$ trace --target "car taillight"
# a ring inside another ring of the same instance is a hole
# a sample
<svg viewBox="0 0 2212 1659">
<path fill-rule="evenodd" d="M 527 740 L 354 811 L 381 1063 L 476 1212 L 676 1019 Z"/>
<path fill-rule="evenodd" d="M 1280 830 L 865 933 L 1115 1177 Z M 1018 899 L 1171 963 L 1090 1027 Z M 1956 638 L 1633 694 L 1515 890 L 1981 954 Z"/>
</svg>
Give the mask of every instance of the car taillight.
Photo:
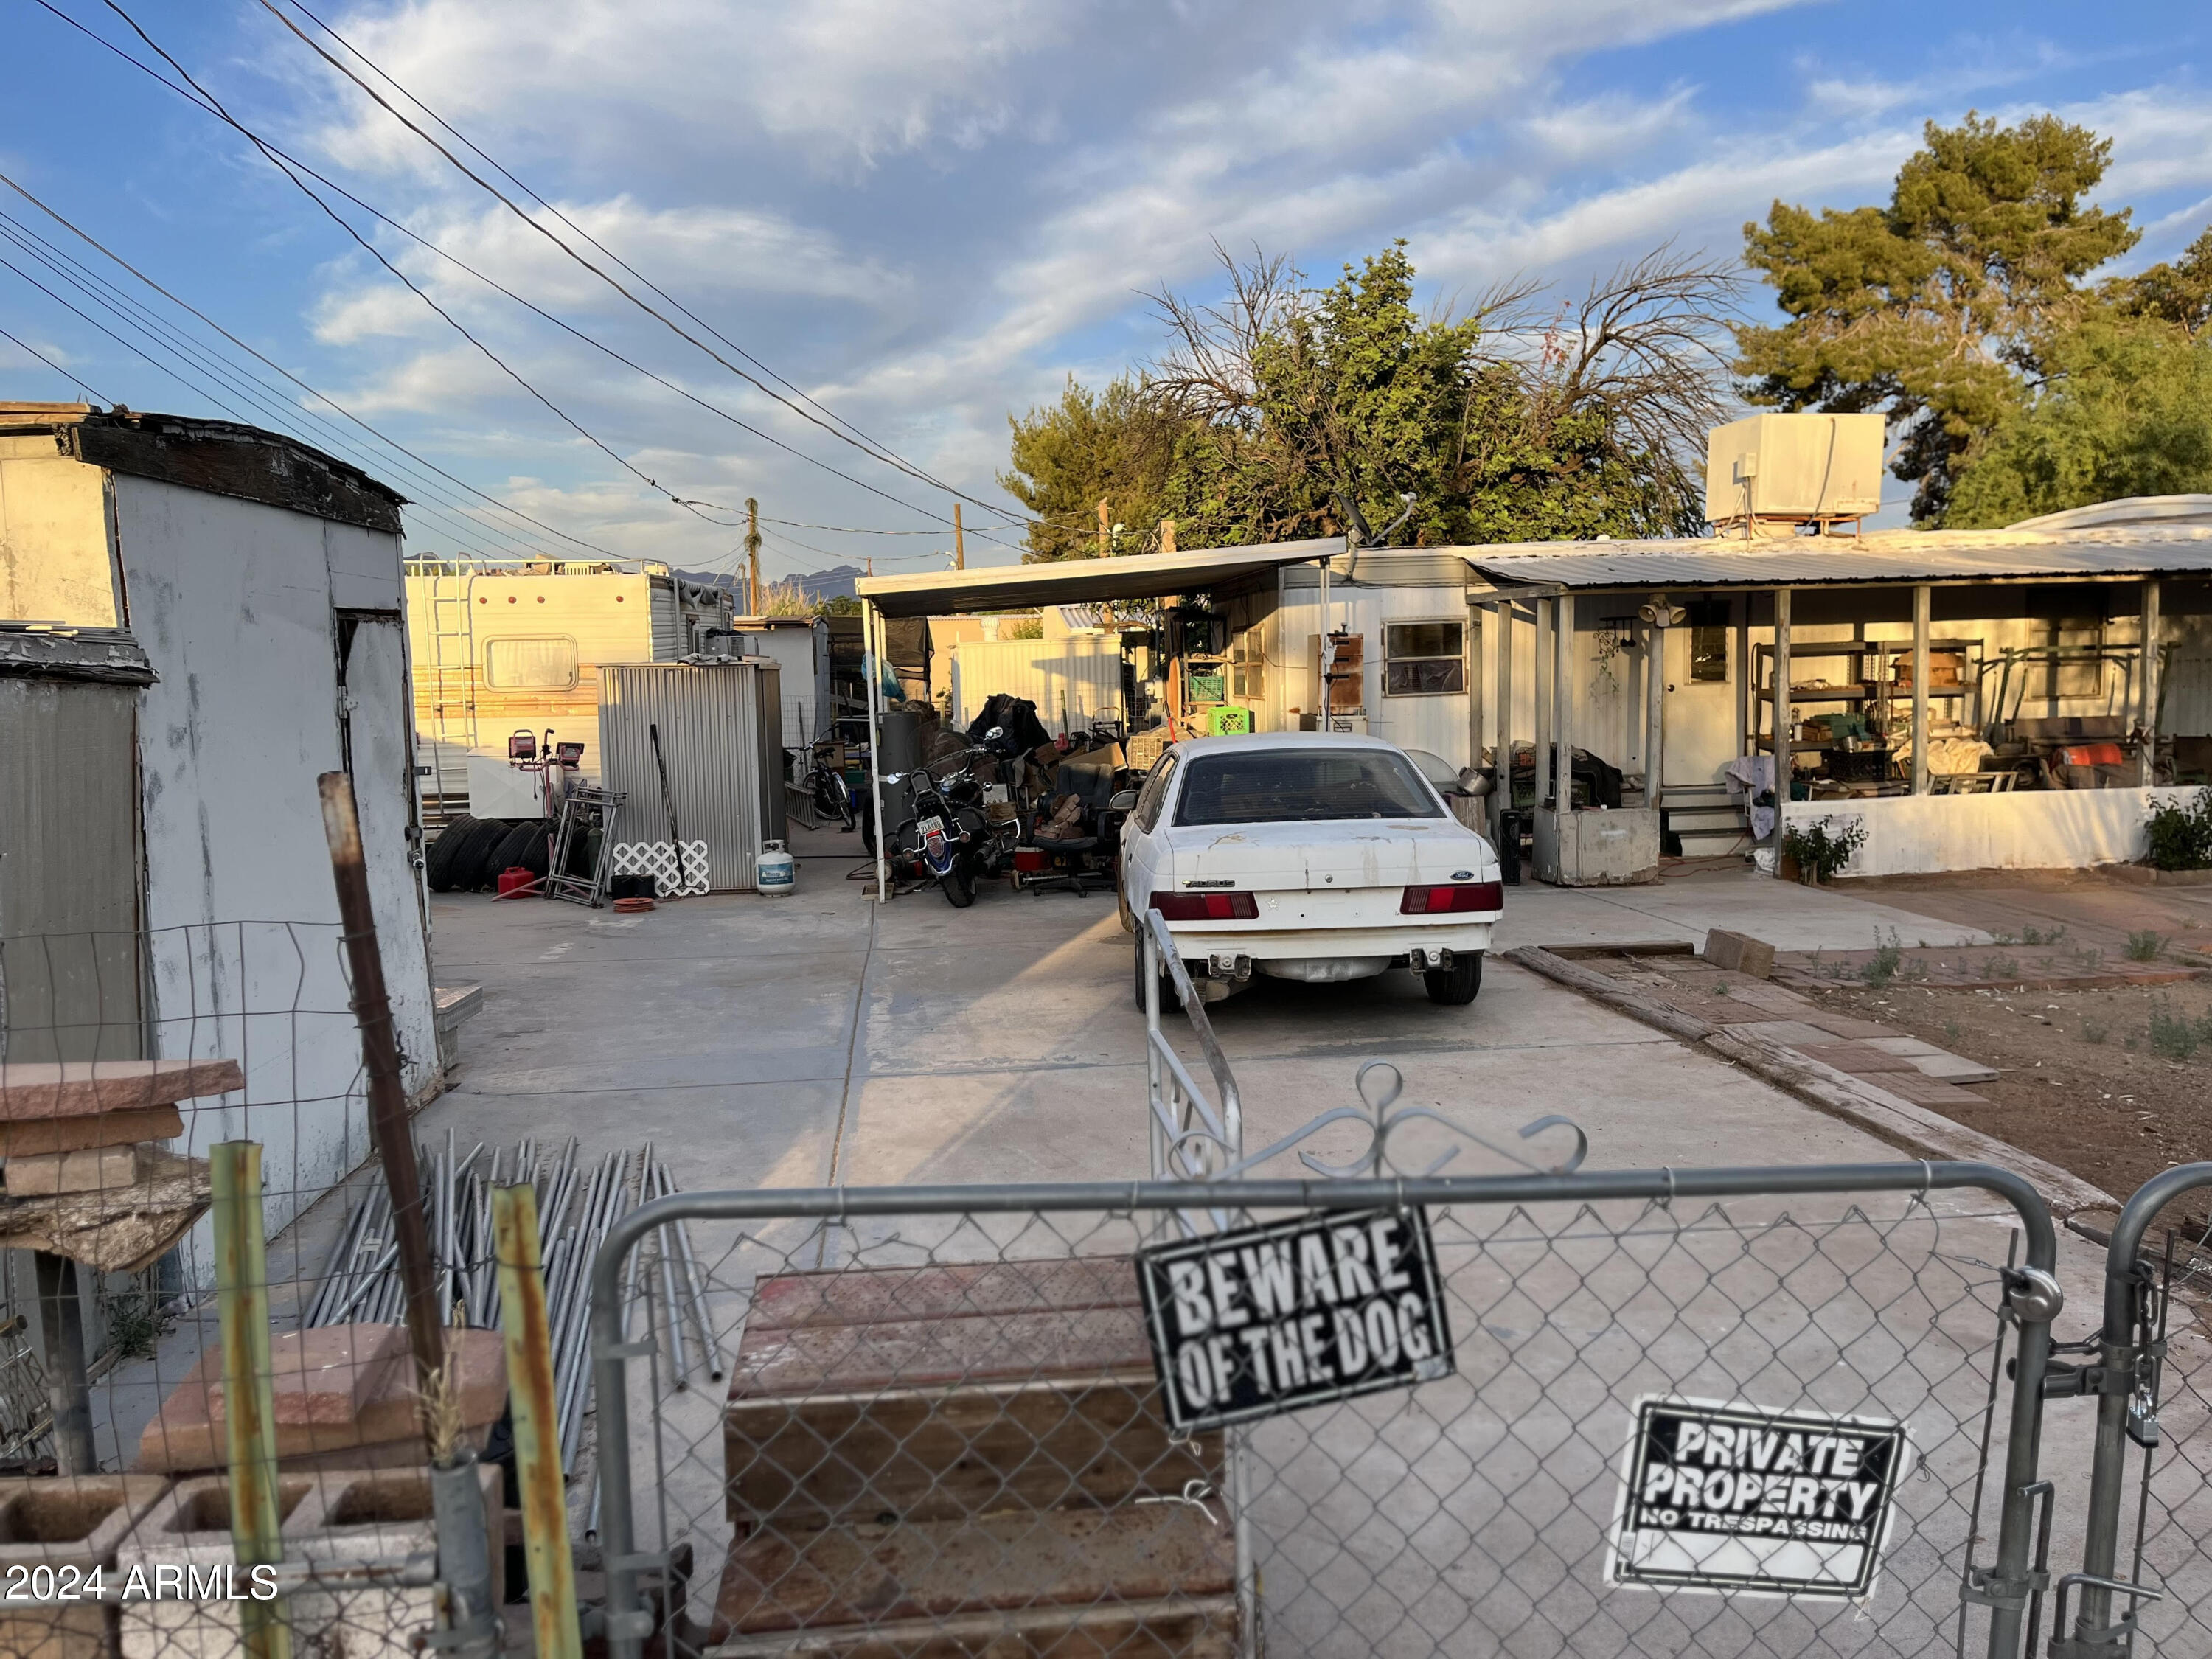
<svg viewBox="0 0 2212 1659">
<path fill-rule="evenodd" d="M 1171 921 L 1246 920 L 1257 918 L 1256 901 L 1249 892 L 1232 891 L 1179 894 L 1156 890 L 1150 895 L 1149 908 L 1159 911 L 1164 920 Z"/>
<path fill-rule="evenodd" d="M 1405 889 L 1400 912 L 1404 915 L 1431 915 L 1466 912 L 1485 912 L 1503 909 L 1502 884 L 1495 882 L 1449 885 L 1411 886 Z"/>
</svg>

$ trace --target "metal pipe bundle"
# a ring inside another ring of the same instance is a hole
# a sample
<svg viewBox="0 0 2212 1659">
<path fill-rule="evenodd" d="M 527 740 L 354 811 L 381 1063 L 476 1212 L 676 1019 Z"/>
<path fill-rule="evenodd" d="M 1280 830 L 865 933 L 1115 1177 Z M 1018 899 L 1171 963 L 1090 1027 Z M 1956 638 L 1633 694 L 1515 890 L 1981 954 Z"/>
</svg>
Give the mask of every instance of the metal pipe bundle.
<svg viewBox="0 0 2212 1659">
<path fill-rule="evenodd" d="M 500 1314 L 497 1263 L 491 1235 L 490 1188 L 498 1184 L 529 1182 L 538 1196 L 547 1314 L 552 1338 L 556 1405 L 564 1460 L 573 1467 L 591 1394 L 588 1346 L 591 1263 L 616 1221 L 635 1206 L 675 1189 L 647 1148 L 614 1151 L 585 1168 L 574 1137 L 557 1152 L 527 1138 L 510 1150 L 478 1144 L 464 1156 L 449 1131 L 441 1147 L 418 1149 L 425 1216 L 441 1310 L 475 1328 L 497 1328 Z M 370 1183 L 334 1239 L 304 1318 L 307 1325 L 398 1322 L 404 1308 L 389 1192 L 381 1182 Z M 724 1374 L 706 1322 L 702 1282 L 688 1241 L 672 1226 L 659 1266 L 661 1298 L 672 1308 L 688 1307 L 716 1381 Z M 624 1301 L 649 1284 L 625 1276 Z M 678 1376 L 687 1369 L 688 1352 L 679 1358 Z"/>
</svg>

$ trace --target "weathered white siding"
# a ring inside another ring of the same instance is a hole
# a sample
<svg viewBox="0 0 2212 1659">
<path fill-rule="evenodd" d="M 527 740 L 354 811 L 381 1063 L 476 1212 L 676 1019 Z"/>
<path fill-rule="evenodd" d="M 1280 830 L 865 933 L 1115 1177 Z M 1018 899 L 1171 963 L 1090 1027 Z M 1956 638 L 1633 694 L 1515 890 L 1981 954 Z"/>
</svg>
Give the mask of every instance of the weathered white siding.
<svg viewBox="0 0 2212 1659">
<path fill-rule="evenodd" d="M 156 1042 L 162 1055 L 223 1054 L 242 1060 L 247 1089 L 190 1120 L 191 1150 L 240 1135 L 262 1142 L 272 1233 L 368 1153 L 358 1043 L 343 1040 L 348 994 L 333 934 L 307 934 L 298 952 L 286 948 L 280 931 L 240 924 L 242 917 L 333 924 L 337 915 L 315 779 L 342 764 L 333 586 L 353 596 L 398 590 L 398 542 L 286 510 L 118 474 L 112 480 L 118 549 L 132 629 L 161 680 L 145 691 L 140 722 L 141 787 Z M 435 1075 L 434 1027 L 419 895 L 402 836 L 410 810 L 392 763 L 405 733 L 372 733 L 372 713 L 388 724 L 404 702 L 381 682 L 399 672 L 394 640 L 362 653 L 355 735 L 389 800 L 362 782 L 364 828 L 380 842 L 371 858 L 372 892 L 410 1091 L 425 1089 Z M 380 582 L 371 554 L 380 542 L 392 577 Z"/>
<path fill-rule="evenodd" d="M 1094 716 L 1121 714 L 1121 649 L 1118 636 L 1075 635 L 1057 640 L 964 641 L 953 647 L 951 681 L 953 724 L 965 727 L 994 694 L 1010 694 L 1035 702 L 1039 720 L 1052 732 L 1087 728 Z"/>
</svg>

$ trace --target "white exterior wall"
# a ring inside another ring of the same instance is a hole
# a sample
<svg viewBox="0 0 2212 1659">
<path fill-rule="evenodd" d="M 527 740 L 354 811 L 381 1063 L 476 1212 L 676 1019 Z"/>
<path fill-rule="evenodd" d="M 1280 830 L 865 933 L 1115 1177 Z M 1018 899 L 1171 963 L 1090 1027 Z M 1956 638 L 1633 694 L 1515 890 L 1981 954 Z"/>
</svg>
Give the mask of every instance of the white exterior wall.
<svg viewBox="0 0 2212 1659">
<path fill-rule="evenodd" d="M 141 705 L 141 784 L 157 1051 L 161 1056 L 224 1055 L 241 1061 L 246 1090 L 188 1115 L 189 1151 L 240 1136 L 263 1143 L 267 1222 L 272 1234 L 368 1154 L 360 1058 L 337 940 L 337 912 L 315 779 L 341 764 L 334 605 L 398 611 L 401 590 L 399 538 L 255 503 L 118 474 L 112 483 L 118 554 L 131 626 L 160 678 Z M 423 908 L 408 848 L 386 844 L 413 817 L 411 794 L 400 798 L 394 757 L 405 745 L 404 726 L 382 743 L 369 775 L 390 779 L 392 799 L 362 802 L 363 825 L 380 838 L 370 857 L 373 901 L 410 1093 L 426 1091 L 435 1077 L 435 1039 Z M 364 672 L 404 672 L 396 643 L 356 655 Z M 404 683 L 356 702 L 405 709 Z M 282 922 L 320 923 L 289 935 Z M 211 1272 L 204 1253 L 187 1273 Z"/>
<path fill-rule="evenodd" d="M 827 734 L 830 720 L 829 704 L 829 641 L 826 624 L 817 622 L 809 628 L 739 629 L 744 653 L 774 659 L 779 666 L 781 744 L 796 750 Z"/>
<path fill-rule="evenodd" d="M 1469 763 L 1469 697 L 1466 693 L 1416 696 L 1387 696 L 1382 694 L 1384 623 L 1431 621 L 1468 623 L 1466 591 L 1462 586 L 1413 585 L 1386 586 L 1334 581 L 1330 588 L 1330 625 L 1363 636 L 1364 696 L 1370 734 L 1404 747 L 1427 750 L 1460 768 Z M 1324 697 L 1313 661 L 1312 637 L 1323 631 L 1318 587 L 1285 587 L 1268 623 L 1267 643 L 1268 684 L 1266 699 L 1272 729 L 1298 729 L 1299 713 L 1320 710 Z M 1468 660 L 1469 635 L 1462 633 L 1465 683 L 1473 684 L 1480 655 Z"/>
<path fill-rule="evenodd" d="M 2187 805 L 2197 789 L 2160 787 L 2021 792 L 1790 803 L 1785 808 L 1785 824 L 1858 823 L 1867 830 L 1867 839 L 1842 872 L 1845 876 L 1899 875 L 1982 869 L 2085 868 L 2098 864 L 2136 861 L 2146 855 L 2148 813 L 2154 799 Z"/>
<path fill-rule="evenodd" d="M 974 720 L 992 696 L 1006 693 L 1034 702 L 1041 724 L 1057 734 L 1066 724 L 1078 730 L 1086 728 L 1094 716 L 1121 714 L 1121 645 L 1117 636 L 1093 635 L 1053 640 L 963 641 L 951 649 L 951 723 L 963 728 Z"/>
</svg>

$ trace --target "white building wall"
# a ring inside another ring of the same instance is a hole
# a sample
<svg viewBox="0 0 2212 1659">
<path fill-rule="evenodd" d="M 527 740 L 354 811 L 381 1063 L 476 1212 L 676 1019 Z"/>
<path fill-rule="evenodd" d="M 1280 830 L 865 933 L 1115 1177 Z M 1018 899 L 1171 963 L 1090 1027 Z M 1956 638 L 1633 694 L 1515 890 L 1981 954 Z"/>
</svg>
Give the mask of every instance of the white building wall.
<svg viewBox="0 0 2212 1659">
<path fill-rule="evenodd" d="M 2100 864 L 2140 860 L 2148 852 L 2147 822 L 2153 800 L 2185 805 L 2196 798 L 2195 787 L 2041 791 L 1789 803 L 1784 811 L 1786 826 L 1826 822 L 1838 829 L 1856 823 L 1868 836 L 1842 873 L 1850 877 L 1912 874 L 1984 869 L 2079 869 Z"/>
<path fill-rule="evenodd" d="M 1034 702 L 1040 722 L 1050 732 L 1086 729 L 1094 717 L 1122 714 L 1120 640 L 1115 636 L 1092 635 L 1048 640 L 963 641 L 953 647 L 951 686 L 952 724 L 963 727 L 974 720 L 992 696 L 1005 693 Z"/>
<path fill-rule="evenodd" d="M 1469 761 L 1469 698 L 1468 693 L 1391 697 L 1383 694 L 1384 623 L 1396 622 L 1445 621 L 1462 625 L 1463 684 L 1472 684 L 1480 653 L 1470 661 L 1466 592 L 1462 585 L 1374 586 L 1333 580 L 1328 611 L 1330 626 L 1363 635 L 1364 696 L 1370 734 L 1404 747 L 1428 750 L 1459 767 Z M 1323 700 L 1314 660 L 1313 638 L 1323 630 L 1319 588 L 1285 585 L 1273 616 L 1267 649 L 1268 702 L 1277 729 L 1297 729 L 1300 714 L 1319 711 Z"/>
<path fill-rule="evenodd" d="M 189 1151 L 240 1136 L 262 1142 L 271 1233 L 367 1155 L 365 1103 L 336 928 L 337 915 L 315 778 L 341 765 L 334 599 L 398 599 L 399 539 L 246 501 L 119 475 L 112 479 L 117 540 L 131 626 L 160 678 L 142 704 L 141 782 L 157 1052 L 163 1056 L 224 1055 L 241 1061 L 246 1090 L 188 1115 Z M 436 1075 L 432 996 L 416 876 L 405 854 L 380 844 L 371 857 L 373 898 L 410 1093 L 427 1091 Z M 412 812 L 405 798 L 363 803 L 363 824 L 386 839 Z M 392 639 L 361 658 L 398 674 L 402 658 Z M 387 718 L 407 702 L 397 685 L 381 697 Z M 392 779 L 389 747 L 373 770 Z"/>
</svg>

